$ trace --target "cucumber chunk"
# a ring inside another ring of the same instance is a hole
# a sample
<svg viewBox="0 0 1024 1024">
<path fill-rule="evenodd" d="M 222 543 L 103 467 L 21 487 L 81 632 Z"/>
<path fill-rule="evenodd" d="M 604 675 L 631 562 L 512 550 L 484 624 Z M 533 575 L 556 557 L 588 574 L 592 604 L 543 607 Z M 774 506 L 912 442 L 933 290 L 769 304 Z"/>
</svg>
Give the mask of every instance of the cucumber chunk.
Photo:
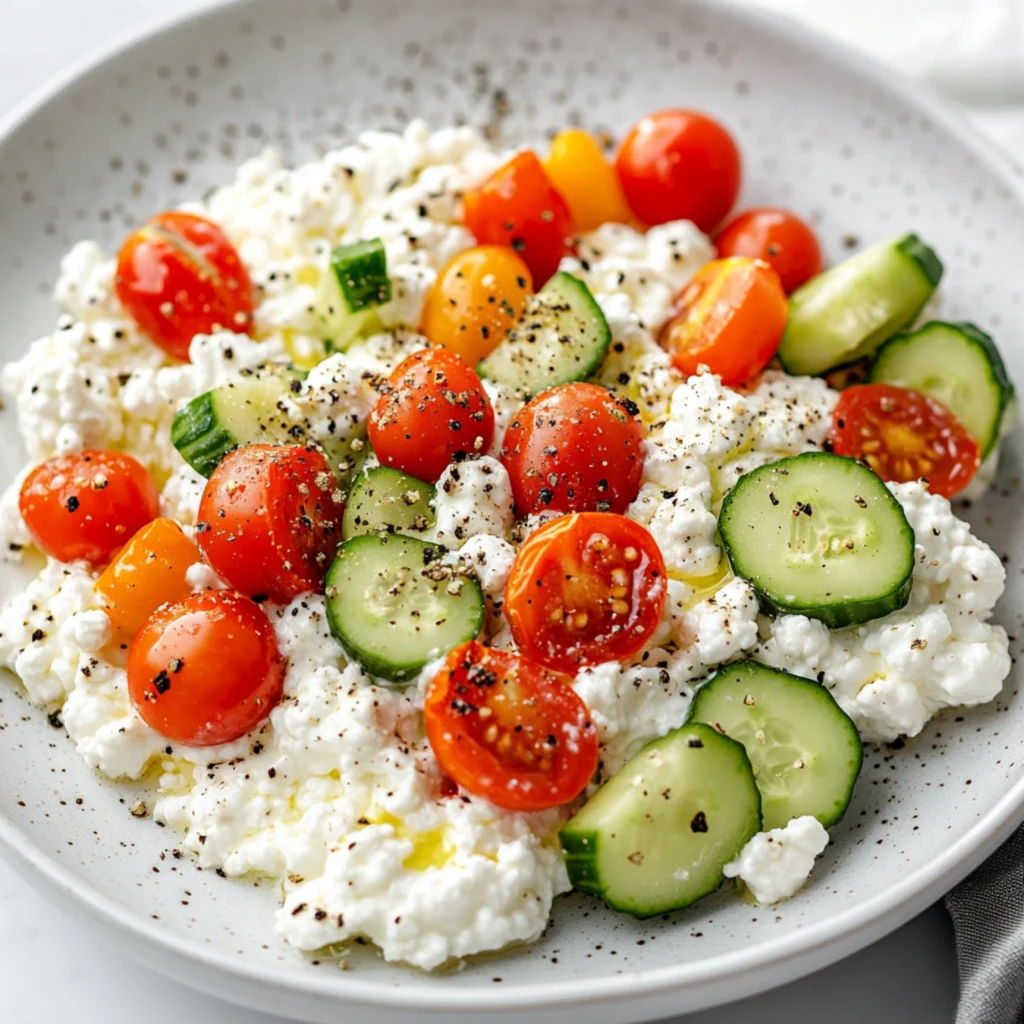
<svg viewBox="0 0 1024 1024">
<path fill-rule="evenodd" d="M 862 761 L 862 747 L 856 727 L 826 688 L 818 683 L 747 660 L 724 668 L 697 689 L 687 720 L 706 723 L 741 743 L 750 759 L 761 796 L 764 830 L 784 827 L 792 818 L 813 815 L 826 828 L 839 821 L 849 804 Z"/>
<path fill-rule="evenodd" d="M 359 535 L 383 533 L 412 534 L 425 532 L 434 524 L 435 517 L 432 505 L 436 489 L 431 485 L 388 466 L 375 466 L 360 474 L 354 482 L 348 497 L 342 525 L 343 540 Z"/>
<path fill-rule="evenodd" d="M 768 613 L 796 613 L 817 618 L 833 629 L 884 616 L 904 606 L 909 599 L 914 561 L 914 533 L 900 504 L 877 475 L 856 460 L 822 452 L 812 452 L 770 463 L 742 476 L 724 500 L 719 519 L 719 533 L 734 573 L 752 583 Z"/>
<path fill-rule="evenodd" d="M 890 242 L 876 245 L 825 271 L 794 292 L 789 299 L 788 321 L 777 354 L 788 374 L 815 375 L 872 354 L 887 339 L 913 322 L 936 288 L 944 270 L 935 252 L 912 233 Z"/>
<path fill-rule="evenodd" d="M 749 759 L 741 745 L 704 724 L 689 723 L 646 745 L 595 793 L 559 833 L 573 887 L 600 896 L 610 907 L 642 918 L 682 908 L 721 887 L 724 867 L 761 828 L 761 799 Z"/>
<path fill-rule="evenodd" d="M 1014 389 L 993 339 L 972 323 L 932 321 L 912 332 L 895 336 L 878 349 L 870 368 L 870 381 L 898 385 L 926 393 L 941 402 L 957 416 L 979 444 L 982 460 L 991 453 L 998 442 L 1004 413 L 1014 397 Z"/>
<path fill-rule="evenodd" d="M 418 539 L 397 535 L 359 535 L 342 543 L 325 579 L 327 615 L 331 633 L 370 674 L 394 682 L 406 682 L 415 676 L 425 665 L 479 634 L 484 618 L 484 598 L 476 579 L 455 575 L 438 561 L 444 549 Z"/>
<path fill-rule="evenodd" d="M 568 273 L 558 272 L 529 303 L 522 317 L 497 348 L 478 365 L 478 373 L 531 397 L 548 387 L 588 378 L 601 366 L 611 340 L 611 333 L 605 316 L 586 285 Z"/>
<path fill-rule="evenodd" d="M 392 300 L 392 292 L 387 270 L 386 253 L 381 239 L 376 238 L 337 247 L 331 252 L 328 269 L 322 278 L 315 303 L 316 313 L 322 327 L 329 351 L 343 351 L 361 334 L 367 332 L 377 320 L 376 308 Z"/>
</svg>

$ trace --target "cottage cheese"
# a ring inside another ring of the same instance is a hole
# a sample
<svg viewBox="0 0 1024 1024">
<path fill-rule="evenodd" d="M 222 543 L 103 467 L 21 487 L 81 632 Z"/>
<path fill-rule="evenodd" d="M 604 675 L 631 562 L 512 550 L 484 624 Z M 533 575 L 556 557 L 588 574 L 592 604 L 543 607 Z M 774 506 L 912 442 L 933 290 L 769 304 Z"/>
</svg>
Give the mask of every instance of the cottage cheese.
<svg viewBox="0 0 1024 1024">
<path fill-rule="evenodd" d="M 807 881 L 816 858 L 823 852 L 829 841 L 827 832 L 814 816 L 803 816 L 792 820 L 784 827 L 757 834 L 746 844 L 738 857 L 724 868 L 725 877 L 740 879 L 759 904 L 772 904 L 791 897 Z"/>
</svg>

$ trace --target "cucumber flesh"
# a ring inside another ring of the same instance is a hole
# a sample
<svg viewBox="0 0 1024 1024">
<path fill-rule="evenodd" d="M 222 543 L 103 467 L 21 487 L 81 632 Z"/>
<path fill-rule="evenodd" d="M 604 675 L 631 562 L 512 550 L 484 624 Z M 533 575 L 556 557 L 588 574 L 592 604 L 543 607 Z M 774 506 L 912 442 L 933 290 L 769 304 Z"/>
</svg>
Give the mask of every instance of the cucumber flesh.
<svg viewBox="0 0 1024 1024">
<path fill-rule="evenodd" d="M 822 452 L 812 452 L 770 463 L 742 476 L 724 499 L 719 519 L 719 532 L 734 573 L 753 584 L 764 608 L 770 613 L 796 613 L 816 618 L 835 628 L 860 623 L 889 614 L 905 605 L 909 599 L 914 561 L 914 533 L 899 503 L 876 474 L 856 460 Z"/>
<path fill-rule="evenodd" d="M 688 721 L 707 723 L 743 745 L 752 764 L 762 802 L 763 829 L 782 828 L 793 818 L 812 814 L 826 828 L 839 821 L 848 806 L 862 763 L 862 747 L 857 729 L 826 688 L 816 682 L 749 661 L 727 666 L 698 688 L 689 712 Z"/>
<path fill-rule="evenodd" d="M 999 440 L 1003 417 L 1014 396 L 1014 389 L 993 339 L 973 324 L 932 321 L 912 332 L 893 337 L 878 350 L 870 367 L 869 380 L 907 387 L 930 395 L 952 411 L 978 442 L 982 459 L 991 454 Z"/>
<path fill-rule="evenodd" d="M 422 534 L 434 524 L 435 516 L 432 504 L 436 490 L 432 485 L 387 466 L 375 466 L 360 474 L 355 480 L 349 493 L 343 520 L 342 533 L 344 541 L 358 535 L 383 533 Z"/>
<path fill-rule="evenodd" d="M 559 833 L 570 879 L 575 888 L 599 895 L 611 908 L 644 917 L 683 908 L 720 887 L 724 868 L 761 828 L 761 800 L 749 760 L 742 746 L 705 724 L 689 723 L 644 747 L 595 793 Z"/>
<path fill-rule="evenodd" d="M 872 354 L 885 340 L 914 321 L 940 281 L 944 269 L 933 250 L 912 233 L 890 242 L 876 245 L 819 274 L 790 296 L 788 321 L 777 353 L 786 372 L 797 375 L 816 375 Z"/>
<path fill-rule="evenodd" d="M 337 247 L 332 251 L 327 271 L 321 279 L 315 304 L 317 316 L 321 324 L 328 351 L 343 351 L 359 336 L 370 332 L 378 321 L 377 308 L 391 300 L 392 294 L 384 246 L 379 237 Z"/>
</svg>

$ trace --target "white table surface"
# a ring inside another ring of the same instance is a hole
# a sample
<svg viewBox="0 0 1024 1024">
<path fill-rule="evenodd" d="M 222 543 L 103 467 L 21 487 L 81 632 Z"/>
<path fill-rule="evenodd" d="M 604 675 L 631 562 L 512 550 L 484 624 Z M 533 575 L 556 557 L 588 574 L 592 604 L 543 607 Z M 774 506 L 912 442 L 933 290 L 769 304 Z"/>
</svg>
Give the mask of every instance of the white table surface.
<svg viewBox="0 0 1024 1024">
<path fill-rule="evenodd" d="M 5 1024 L 133 1024 L 142 1018 L 149 1024 L 282 1024 L 284 1019 L 241 1009 L 187 989 L 122 958 L 76 922 L 29 888 L 0 860 L 0 1020 Z M 759 1024 L 818 1024 L 862 1024 L 867 1013 L 873 1024 L 942 1024 L 953 1021 L 957 988 L 952 932 L 944 911 L 938 905 L 870 949 L 808 978 L 744 1002 L 687 1017 L 686 1024 L 726 1024 L 756 1015 Z M 104 45 L 138 26 L 169 19 L 174 11 L 200 7 L 209 0 L 29 0 L 0 0 L 0 117 L 63 66 L 91 48 Z M 822 8 L 818 6 L 813 20 L 823 23 Z M 786 0 L 766 0 L 772 7 L 784 6 Z"/>
</svg>

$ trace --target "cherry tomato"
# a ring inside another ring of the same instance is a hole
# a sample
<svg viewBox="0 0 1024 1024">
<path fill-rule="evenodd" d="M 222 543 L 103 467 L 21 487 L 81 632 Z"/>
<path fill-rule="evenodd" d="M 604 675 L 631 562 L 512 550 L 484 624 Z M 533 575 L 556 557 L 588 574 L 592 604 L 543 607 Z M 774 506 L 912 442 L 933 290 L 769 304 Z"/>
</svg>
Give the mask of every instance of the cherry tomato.
<svg viewBox="0 0 1024 1024">
<path fill-rule="evenodd" d="M 178 211 L 160 213 L 128 237 L 119 252 L 114 289 L 123 308 L 148 337 L 173 357 L 187 362 L 191 340 L 197 334 L 207 334 L 218 328 L 248 334 L 254 308 L 251 279 L 236 249 L 217 225 L 202 217 Z"/>
<path fill-rule="evenodd" d="M 533 532 L 517 553 L 506 587 L 504 609 L 512 634 L 524 655 L 553 670 L 573 674 L 582 666 L 627 659 L 643 648 L 660 623 L 667 592 L 665 563 L 655 542 L 644 526 L 615 513 L 587 512 L 556 518 Z"/>
<path fill-rule="evenodd" d="M 144 467 L 131 456 L 117 451 L 94 450 L 74 454 L 55 456 L 36 466 L 24 480 L 19 493 L 19 511 L 32 537 L 43 552 L 63 562 L 81 559 L 96 565 L 104 564 L 143 526 L 159 515 L 159 496 L 154 482 Z"/>
<path fill-rule="evenodd" d="M 587 383 L 572 383 L 551 388 L 537 395 L 518 412 L 504 435 L 500 456 L 510 475 L 517 513 L 520 517 L 547 510 L 563 512 L 598 511 L 624 512 L 639 492 L 644 460 L 644 432 L 633 404 L 619 400 L 602 387 Z"/>
<path fill-rule="evenodd" d="M 535 153 L 527 150 L 517 154 L 478 187 L 467 192 L 464 198 L 464 223 L 480 242 L 509 246 L 519 254 L 530 268 L 535 283 L 540 287 L 555 273 L 562 258 L 571 252 L 572 218 L 565 201 L 552 184 Z"/>
<path fill-rule="evenodd" d="M 972 479 L 980 463 L 980 452 L 977 443 L 957 417 L 938 401 L 923 393 L 893 385 L 877 383 L 853 386 L 842 392 L 833 413 L 831 440 L 834 453 L 863 460 L 884 480 L 903 482 L 926 478 L 930 492 L 950 498 L 963 490 Z"/>
<path fill-rule="evenodd" d="M 818 274 L 822 268 L 822 258 L 819 244 L 811 227 L 793 213 L 778 208 L 761 208 L 747 211 L 734 217 L 717 236 L 716 245 L 719 257 L 744 257 L 764 260 L 775 270 L 787 295 Z"/>
<path fill-rule="evenodd" d="M 549 156 L 544 162 L 544 167 L 554 186 L 565 199 L 571 213 L 575 230 L 582 232 L 589 232 L 608 222 L 628 224 L 633 218 L 616 171 L 606 158 L 597 140 L 583 129 L 573 128 L 560 132 L 552 142 Z"/>
<path fill-rule="evenodd" d="M 424 707 L 426 733 L 443 771 L 466 790 L 509 810 L 532 811 L 558 806 L 575 798 L 587 785 L 598 764 L 598 737 L 586 706 L 566 680 L 517 655 L 471 641 L 450 652 L 444 666 L 429 684 Z"/>
<path fill-rule="evenodd" d="M 662 346 L 668 350 L 677 369 L 688 375 L 694 375 L 705 364 L 729 386 L 741 385 L 760 373 L 775 354 L 785 327 L 788 311 L 787 300 L 776 273 L 765 262 L 737 257 L 712 261 L 696 274 L 677 297 L 672 318 L 663 326 L 660 338 Z"/>
<path fill-rule="evenodd" d="M 654 225 L 676 220 L 689 220 L 708 233 L 723 220 L 736 201 L 741 181 L 741 157 L 735 142 L 727 130 L 715 120 L 694 111 L 672 109 L 658 112 L 643 118 L 628 133 L 619 150 L 616 165 L 629 205 L 641 221 Z"/>
<path fill-rule="evenodd" d="M 450 463 L 487 450 L 494 438 L 494 414 L 490 401 L 476 372 L 458 355 L 443 348 L 429 348 L 414 353 L 397 366 L 383 386 L 368 419 L 368 438 L 380 462 L 425 481 L 435 482 Z"/>
<path fill-rule="evenodd" d="M 194 594 L 180 601 L 163 605 L 149 618 L 130 644 L 127 663 L 128 693 L 141 718 L 152 728 L 170 740 L 191 746 L 203 747 L 232 742 L 257 727 L 282 698 L 285 667 L 271 622 L 257 604 L 237 592 L 218 590 Z"/>
<path fill-rule="evenodd" d="M 486 245 L 473 248 L 455 257 L 443 269 L 426 297 L 421 323 L 422 333 L 433 343 L 454 351 L 473 367 L 500 343 L 523 312 L 532 291 L 532 276 L 524 261 L 509 247 L 495 245 Z"/>
<path fill-rule="evenodd" d="M 258 444 L 242 447 L 228 454 L 212 474 L 201 497 L 197 523 L 197 541 L 207 561 L 222 578 L 243 593 L 285 604 L 302 593 L 319 589 L 340 538 L 344 505 L 333 473 L 325 456 L 318 449 Z"/>
</svg>

